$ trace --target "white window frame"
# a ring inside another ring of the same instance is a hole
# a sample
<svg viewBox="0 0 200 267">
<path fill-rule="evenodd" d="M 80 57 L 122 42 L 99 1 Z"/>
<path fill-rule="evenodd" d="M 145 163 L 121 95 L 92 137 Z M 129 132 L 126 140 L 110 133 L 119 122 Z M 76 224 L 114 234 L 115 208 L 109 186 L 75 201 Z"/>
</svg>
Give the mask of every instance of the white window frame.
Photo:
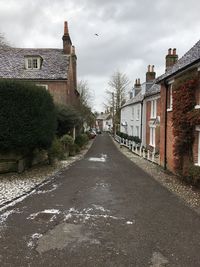
<svg viewBox="0 0 200 267">
<path fill-rule="evenodd" d="M 39 57 L 32 56 L 34 57 L 25 57 L 25 68 L 28 70 L 37 70 L 41 68 L 41 58 Z M 34 67 L 34 63 L 33 63 L 36 59 L 37 61 L 37 67 Z"/>
<path fill-rule="evenodd" d="M 46 88 L 44 89 L 48 90 L 48 85 L 46 84 L 36 84 L 36 86 Z"/>
<path fill-rule="evenodd" d="M 136 120 L 139 121 L 140 117 L 140 106 L 138 106 L 137 109 L 137 115 Z"/>
<path fill-rule="evenodd" d="M 198 143 L 198 164 L 200 167 L 200 131 L 197 133 L 199 133 L 199 137 L 198 140 L 199 138 Z"/>
<path fill-rule="evenodd" d="M 156 139 L 156 126 L 152 126 L 151 124 L 150 129 L 150 141 L 149 145 L 153 147 L 155 147 L 156 141 L 155 143 Z"/>
<path fill-rule="evenodd" d="M 139 126 L 136 126 L 136 136 L 139 137 L 141 136 L 139 136 L 140 132 Z"/>
<path fill-rule="evenodd" d="M 131 136 L 135 135 L 134 134 L 133 127 L 133 125 L 130 126 L 131 130 Z"/>
<path fill-rule="evenodd" d="M 199 162 L 195 163 L 195 165 L 200 166 L 200 126 L 196 126 L 196 130 L 198 133 L 198 161 Z"/>
<path fill-rule="evenodd" d="M 134 105 L 132 108 L 132 119 L 134 119 Z"/>
<path fill-rule="evenodd" d="M 151 101 L 151 119 L 155 119 L 157 114 L 157 99 L 156 101 L 155 99 Z"/>
<path fill-rule="evenodd" d="M 168 88 L 170 96 L 169 99 L 169 108 L 167 108 L 167 111 L 172 111 L 173 107 L 173 88 L 172 83 L 170 83 Z M 167 97 L 168 99 L 168 94 Z"/>
</svg>

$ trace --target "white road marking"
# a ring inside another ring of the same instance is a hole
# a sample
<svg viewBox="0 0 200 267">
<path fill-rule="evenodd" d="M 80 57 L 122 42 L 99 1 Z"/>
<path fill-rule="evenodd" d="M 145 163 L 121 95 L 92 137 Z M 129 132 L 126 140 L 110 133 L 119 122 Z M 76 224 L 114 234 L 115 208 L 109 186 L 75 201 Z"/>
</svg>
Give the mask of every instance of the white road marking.
<svg viewBox="0 0 200 267">
<path fill-rule="evenodd" d="M 159 252 L 154 252 L 152 256 L 151 263 L 152 261 L 152 265 L 149 267 L 164 267 L 170 262 Z"/>
</svg>

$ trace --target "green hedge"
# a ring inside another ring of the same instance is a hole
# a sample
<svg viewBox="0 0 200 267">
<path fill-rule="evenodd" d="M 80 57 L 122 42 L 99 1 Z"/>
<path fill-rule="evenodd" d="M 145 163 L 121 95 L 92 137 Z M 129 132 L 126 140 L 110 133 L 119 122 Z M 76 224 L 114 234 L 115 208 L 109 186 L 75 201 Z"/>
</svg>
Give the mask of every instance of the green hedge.
<svg viewBox="0 0 200 267">
<path fill-rule="evenodd" d="M 88 143 L 89 139 L 87 135 L 88 134 L 81 134 L 77 136 L 75 140 L 75 144 L 76 144 L 81 148 L 86 144 Z"/>
<path fill-rule="evenodd" d="M 0 113 L 0 151 L 5 152 L 16 151 L 14 152 L 26 153 L 31 151 L 36 148 L 41 148 L 46 149 L 51 145 L 56 129 L 56 118 L 55 109 L 52 98 L 48 91 L 31 83 L 7 80 L 0 80 L 0 106 L 1 104 Z"/>
<path fill-rule="evenodd" d="M 141 139 L 137 136 L 129 136 L 128 134 L 117 131 L 116 134 L 122 138 L 127 139 L 131 141 L 133 141 L 137 144 L 140 144 L 141 143 Z"/>
<path fill-rule="evenodd" d="M 57 127 L 57 136 L 61 137 L 62 136 L 73 130 L 73 128 L 79 125 L 80 123 L 80 115 L 77 110 L 74 109 L 74 107 L 67 105 L 63 105 L 61 104 L 56 106 Z"/>
</svg>

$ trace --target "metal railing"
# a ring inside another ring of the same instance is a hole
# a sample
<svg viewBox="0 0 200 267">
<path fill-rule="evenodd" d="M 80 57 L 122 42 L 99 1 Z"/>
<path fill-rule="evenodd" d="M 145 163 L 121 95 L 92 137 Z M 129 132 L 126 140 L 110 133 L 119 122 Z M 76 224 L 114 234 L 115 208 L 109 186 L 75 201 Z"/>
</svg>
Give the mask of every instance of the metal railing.
<svg viewBox="0 0 200 267">
<path fill-rule="evenodd" d="M 128 148 L 132 153 L 137 154 L 137 155 L 146 159 L 156 164 L 160 165 L 160 154 L 155 152 L 155 149 L 153 149 L 153 151 L 146 149 L 142 146 L 138 144 L 133 141 L 126 139 L 119 137 L 121 136 L 115 135 L 114 138 L 121 146 L 124 146 Z"/>
</svg>

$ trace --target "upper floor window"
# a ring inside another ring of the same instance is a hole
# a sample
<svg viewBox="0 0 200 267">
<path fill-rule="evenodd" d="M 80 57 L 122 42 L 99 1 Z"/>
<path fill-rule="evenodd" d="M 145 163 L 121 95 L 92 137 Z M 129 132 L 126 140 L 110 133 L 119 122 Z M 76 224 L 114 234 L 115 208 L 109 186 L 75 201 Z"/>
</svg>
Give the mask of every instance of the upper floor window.
<svg viewBox="0 0 200 267">
<path fill-rule="evenodd" d="M 137 110 L 137 118 L 135 119 L 139 120 L 140 116 L 140 107 L 138 105 Z"/>
<path fill-rule="evenodd" d="M 199 86 L 196 90 L 196 104 L 195 109 L 199 109 L 200 107 L 200 88 Z"/>
<path fill-rule="evenodd" d="M 132 118 L 134 118 L 134 107 L 132 107 Z"/>
<path fill-rule="evenodd" d="M 29 70 L 34 69 L 39 69 L 41 68 L 42 58 L 38 56 L 28 56 L 26 57 L 25 58 L 25 68 Z"/>
<path fill-rule="evenodd" d="M 156 118 L 157 108 L 157 100 L 152 100 L 151 103 L 151 118 L 155 118 L 154 119 Z"/>
<path fill-rule="evenodd" d="M 172 110 L 173 104 L 173 94 L 172 96 L 173 88 L 171 83 L 168 88 L 167 95 L 167 110 L 170 111 Z"/>
</svg>

